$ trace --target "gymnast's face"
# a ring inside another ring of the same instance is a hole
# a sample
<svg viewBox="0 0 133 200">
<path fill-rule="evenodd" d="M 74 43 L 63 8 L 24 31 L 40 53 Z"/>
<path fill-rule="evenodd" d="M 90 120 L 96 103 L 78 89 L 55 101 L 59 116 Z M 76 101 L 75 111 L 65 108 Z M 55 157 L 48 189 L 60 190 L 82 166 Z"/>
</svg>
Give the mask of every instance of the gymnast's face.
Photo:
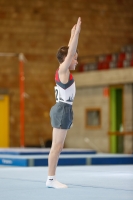
<svg viewBox="0 0 133 200">
<path fill-rule="evenodd" d="M 78 63 L 77 58 L 78 58 L 78 54 L 76 53 L 73 58 L 71 64 L 69 68 L 69 70 L 75 70 L 76 67 Z"/>
</svg>

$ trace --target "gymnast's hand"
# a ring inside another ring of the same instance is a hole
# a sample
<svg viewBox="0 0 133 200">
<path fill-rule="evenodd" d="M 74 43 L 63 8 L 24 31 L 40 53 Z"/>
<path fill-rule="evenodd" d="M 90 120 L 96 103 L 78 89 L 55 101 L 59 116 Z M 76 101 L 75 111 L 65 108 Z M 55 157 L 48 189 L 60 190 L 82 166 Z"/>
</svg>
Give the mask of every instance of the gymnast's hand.
<svg viewBox="0 0 133 200">
<path fill-rule="evenodd" d="M 75 33 L 78 33 L 79 35 L 81 28 L 81 18 L 79 16 L 76 26 Z"/>
</svg>

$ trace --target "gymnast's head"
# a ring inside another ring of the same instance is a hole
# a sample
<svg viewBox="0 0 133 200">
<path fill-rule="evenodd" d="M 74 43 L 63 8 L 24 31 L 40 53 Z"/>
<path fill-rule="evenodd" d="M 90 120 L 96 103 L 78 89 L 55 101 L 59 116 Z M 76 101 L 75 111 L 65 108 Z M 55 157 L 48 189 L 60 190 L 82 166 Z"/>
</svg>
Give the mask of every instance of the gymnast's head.
<svg viewBox="0 0 133 200">
<path fill-rule="evenodd" d="M 68 53 L 68 51 L 69 47 L 67 46 L 62 46 L 62 47 L 58 49 L 56 56 L 58 60 L 59 64 L 62 64 L 64 61 Z M 75 55 L 73 57 L 72 62 L 69 69 L 71 69 L 72 70 L 73 68 L 73 71 L 78 63 L 77 59 L 78 55 L 78 51 L 76 51 Z"/>
</svg>

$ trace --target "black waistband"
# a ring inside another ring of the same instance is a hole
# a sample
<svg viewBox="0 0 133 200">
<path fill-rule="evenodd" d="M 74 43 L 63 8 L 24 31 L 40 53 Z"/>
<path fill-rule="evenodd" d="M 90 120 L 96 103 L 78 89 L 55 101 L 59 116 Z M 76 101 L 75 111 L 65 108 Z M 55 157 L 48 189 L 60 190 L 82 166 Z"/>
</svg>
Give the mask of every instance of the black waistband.
<svg viewBox="0 0 133 200">
<path fill-rule="evenodd" d="M 64 102 L 59 102 L 61 101 L 57 102 L 56 104 L 61 105 L 67 107 L 72 107 L 72 105 Z"/>
</svg>

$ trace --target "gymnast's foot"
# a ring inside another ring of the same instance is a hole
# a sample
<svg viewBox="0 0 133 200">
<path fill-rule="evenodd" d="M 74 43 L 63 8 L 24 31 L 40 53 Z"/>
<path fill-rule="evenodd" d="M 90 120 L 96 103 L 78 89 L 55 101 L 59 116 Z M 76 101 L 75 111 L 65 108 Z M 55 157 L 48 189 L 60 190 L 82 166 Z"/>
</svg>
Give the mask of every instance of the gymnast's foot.
<svg viewBox="0 0 133 200">
<path fill-rule="evenodd" d="M 46 187 L 51 188 L 59 189 L 68 188 L 68 186 L 57 181 L 55 177 L 56 176 L 48 176 L 46 183 Z"/>
</svg>

